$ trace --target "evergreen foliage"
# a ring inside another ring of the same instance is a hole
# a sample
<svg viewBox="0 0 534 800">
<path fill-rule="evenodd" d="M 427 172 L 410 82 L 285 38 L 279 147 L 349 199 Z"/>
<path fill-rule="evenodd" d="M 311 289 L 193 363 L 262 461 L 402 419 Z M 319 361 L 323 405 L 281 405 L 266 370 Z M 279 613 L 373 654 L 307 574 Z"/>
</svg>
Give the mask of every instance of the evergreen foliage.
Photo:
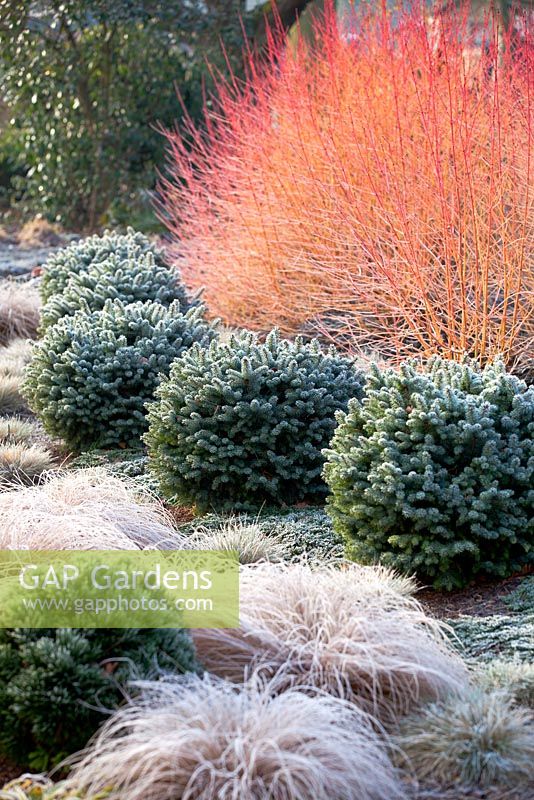
<svg viewBox="0 0 534 800">
<path fill-rule="evenodd" d="M 476 617 L 464 616 L 454 620 L 449 620 L 455 635 L 459 640 L 462 646 L 462 656 L 484 662 L 492 662 L 496 657 L 502 659 L 530 663 L 534 663 L 534 613 L 512 615 L 495 615 L 484 617 Z"/>
<path fill-rule="evenodd" d="M 364 402 L 352 401 L 346 414 L 338 414 L 338 427 L 326 455 L 325 476 L 330 489 L 329 507 L 336 529 L 345 537 L 350 557 L 365 563 L 383 562 L 402 571 L 416 574 L 436 587 L 448 589 L 466 584 L 478 574 L 504 577 L 534 560 L 534 390 L 496 364 L 481 371 L 472 366 L 435 358 L 420 372 L 412 361 L 404 363 L 399 372 L 373 368 L 366 384 Z"/>
<path fill-rule="evenodd" d="M 102 309 L 107 299 L 118 299 L 126 304 L 141 301 L 155 301 L 167 306 L 176 299 L 184 312 L 190 306 L 185 289 L 179 282 L 177 271 L 158 261 L 152 252 L 139 252 L 136 248 L 123 259 L 119 253 L 110 254 L 106 260 L 93 263 L 85 270 L 73 273 L 63 291 L 50 297 L 41 312 L 41 332 L 65 316 L 72 316 L 78 309 L 89 313 Z"/>
<path fill-rule="evenodd" d="M 63 292 L 66 288 L 69 281 L 73 276 L 86 271 L 94 264 L 105 262 L 111 257 L 115 257 L 120 261 L 127 259 L 132 260 L 152 252 L 157 266 L 165 265 L 162 252 L 156 248 L 145 235 L 128 228 L 127 233 L 123 234 L 116 232 L 107 231 L 102 235 L 93 235 L 72 244 L 51 255 L 45 266 L 40 285 L 41 298 L 45 304 L 51 296 Z"/>
<path fill-rule="evenodd" d="M 156 387 L 174 359 L 195 342 L 207 343 L 215 334 L 215 329 L 203 320 L 203 308 L 199 306 L 182 314 L 178 300 L 167 307 L 152 302 L 125 304 L 118 300 L 107 300 L 102 310 L 90 314 L 80 311 L 49 328 L 33 350 L 32 359 L 27 368 L 24 390 L 32 408 L 42 421 L 45 428 L 51 435 L 62 437 L 70 448 L 77 450 L 88 446 L 103 447 L 117 445 L 138 446 L 140 436 L 146 428 L 145 403 L 152 398 Z"/>
<path fill-rule="evenodd" d="M 161 669 L 182 672 L 199 670 L 192 641 L 188 633 L 182 630 L 48 629 L 0 629 L 0 751 L 21 763 L 40 769 L 83 747 L 105 717 L 104 712 L 116 708 L 123 701 L 123 693 L 129 681 L 152 677 Z"/>
<path fill-rule="evenodd" d="M 502 599 L 512 612 L 525 612 L 534 613 L 534 576 L 527 577 L 509 594 Z"/>
<path fill-rule="evenodd" d="M 149 448 L 151 469 L 165 495 L 185 504 L 196 504 L 198 509 L 243 510 L 322 499 L 327 491 L 321 477 L 323 461 L 321 451 L 328 443 L 335 427 L 334 411 L 346 408 L 349 398 L 361 395 L 362 378 L 349 361 L 332 350 L 322 351 L 318 342 L 286 341 L 273 330 L 263 344 L 254 334 L 245 332 L 232 336 L 228 342 L 213 341 L 208 348 L 195 346 L 174 363 L 168 379 L 162 383 L 156 394 L 157 399 L 149 408 L 149 431 L 145 438 Z"/>
</svg>

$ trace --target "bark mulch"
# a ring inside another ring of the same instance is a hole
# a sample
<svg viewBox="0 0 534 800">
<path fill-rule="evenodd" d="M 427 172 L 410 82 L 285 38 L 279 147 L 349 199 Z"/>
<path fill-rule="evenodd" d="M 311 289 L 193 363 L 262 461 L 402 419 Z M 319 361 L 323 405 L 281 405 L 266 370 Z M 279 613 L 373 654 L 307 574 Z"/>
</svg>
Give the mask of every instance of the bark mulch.
<svg viewBox="0 0 534 800">
<path fill-rule="evenodd" d="M 417 593 L 417 597 L 424 607 L 433 615 L 439 618 L 455 618 L 465 615 L 481 617 L 511 613 L 505 602 L 506 597 L 515 590 L 528 574 L 532 574 L 533 570 L 529 570 L 506 579 L 497 581 L 485 580 L 480 580 L 461 590 L 446 592 L 438 592 L 428 588 L 423 588 Z"/>
</svg>

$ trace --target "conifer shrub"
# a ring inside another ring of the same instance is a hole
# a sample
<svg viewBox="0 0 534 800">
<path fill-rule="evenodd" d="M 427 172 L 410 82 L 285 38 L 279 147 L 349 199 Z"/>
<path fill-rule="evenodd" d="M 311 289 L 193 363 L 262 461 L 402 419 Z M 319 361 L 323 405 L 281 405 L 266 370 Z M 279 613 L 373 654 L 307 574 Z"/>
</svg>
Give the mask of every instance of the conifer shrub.
<svg viewBox="0 0 534 800">
<path fill-rule="evenodd" d="M 89 446 L 104 447 L 122 444 L 136 447 L 140 436 L 146 428 L 145 403 L 153 397 L 154 390 L 174 359 L 195 342 L 206 344 L 215 334 L 215 329 L 203 320 L 203 307 L 198 307 L 182 313 L 179 301 L 174 301 L 168 308 L 153 302 L 125 304 L 118 300 L 107 300 L 103 309 L 90 314 L 80 311 L 49 328 L 33 350 L 32 359 L 27 369 L 24 390 L 31 406 L 51 435 L 63 438 L 68 446 L 75 450 Z"/>
<path fill-rule="evenodd" d="M 329 509 L 336 529 L 344 536 L 351 557 L 364 563 L 381 562 L 405 572 L 414 573 L 437 588 L 448 589 L 464 585 L 478 574 L 503 577 L 533 561 L 534 505 L 534 389 L 505 371 L 500 364 L 481 369 L 437 358 L 419 372 L 414 362 L 405 362 L 399 371 L 372 369 L 367 381 L 364 401 L 352 400 L 347 413 L 338 413 L 338 427 L 326 454 L 325 477 L 330 488 Z"/>
<path fill-rule="evenodd" d="M 128 681 L 156 676 L 158 668 L 181 672 L 198 671 L 199 667 L 190 635 L 183 630 L 61 629 L 5 629 L 0 631 L 0 751 L 21 763 L 40 769 L 83 747 L 106 717 L 104 712 L 120 706 Z"/>
<path fill-rule="evenodd" d="M 153 245 L 145 235 L 128 228 L 127 233 L 123 234 L 117 232 L 107 231 L 102 235 L 94 235 L 73 243 L 53 254 L 46 263 L 40 285 L 41 298 L 44 303 L 48 301 L 51 296 L 63 292 L 72 276 L 86 271 L 92 264 L 106 262 L 111 255 L 121 260 L 129 258 L 134 259 L 147 253 L 152 253 L 158 266 L 164 265 L 163 253 Z"/>
<path fill-rule="evenodd" d="M 335 411 L 347 408 L 349 398 L 361 395 L 363 379 L 348 360 L 332 350 L 323 351 L 317 341 L 306 343 L 300 338 L 293 342 L 283 339 L 273 330 L 263 344 L 254 334 L 245 332 L 231 336 L 227 342 L 213 341 L 208 348 L 196 344 L 173 364 L 169 376 L 156 392 L 157 399 L 149 408 L 149 431 L 145 438 L 149 451 L 151 469 L 165 495 L 185 504 L 194 504 L 200 509 L 244 509 L 321 499 L 327 492 L 321 477 L 323 461 L 321 450 L 328 444 L 335 426 Z"/>
<path fill-rule="evenodd" d="M 144 253 L 133 250 L 125 258 L 120 254 L 110 254 L 104 261 L 91 264 L 87 269 L 74 274 L 70 277 L 64 290 L 50 297 L 41 312 L 41 327 L 42 331 L 65 316 L 71 316 L 79 310 L 83 310 L 89 313 L 102 309 L 107 299 L 118 299 L 127 304 L 139 301 L 154 301 L 166 306 L 177 300 L 184 311 L 190 306 L 185 290 L 179 281 L 177 271 L 162 263 L 158 263 L 153 253 L 149 252 Z"/>
</svg>

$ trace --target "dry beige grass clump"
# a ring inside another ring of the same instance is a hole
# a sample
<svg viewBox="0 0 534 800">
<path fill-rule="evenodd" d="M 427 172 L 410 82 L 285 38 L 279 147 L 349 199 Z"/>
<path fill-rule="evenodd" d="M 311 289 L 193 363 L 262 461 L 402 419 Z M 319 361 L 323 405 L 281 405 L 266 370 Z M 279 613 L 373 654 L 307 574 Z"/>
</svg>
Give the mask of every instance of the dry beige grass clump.
<svg viewBox="0 0 534 800">
<path fill-rule="evenodd" d="M 46 476 L 39 486 L 3 493 L 0 497 L 0 549 L 34 549 L 125 550 L 153 547 L 180 547 L 182 539 L 173 526 L 171 518 L 160 503 L 149 495 L 141 495 L 133 483 L 111 476 L 104 469 L 88 469 Z"/>
<path fill-rule="evenodd" d="M 17 338 L 26 338 L 33 339 L 37 338 L 37 331 L 39 323 L 39 314 L 41 303 L 37 288 L 30 284 L 6 280 L 0 283 L 0 344 L 5 345 Z"/>
<path fill-rule="evenodd" d="M 477 786 L 481 787 L 510 786 L 517 788 L 530 782 L 534 791 L 532 766 L 534 759 L 534 716 L 528 709 L 515 706 L 510 696 L 500 691 L 488 692 L 472 689 L 463 696 L 450 697 L 446 701 L 432 704 L 416 716 L 408 717 L 402 721 L 397 742 L 419 782 L 437 783 L 443 787 Z"/>
<path fill-rule="evenodd" d="M 364 717 L 345 702 L 326 696 L 310 697 L 294 688 L 279 695 L 270 685 L 263 686 L 257 681 L 239 689 L 209 676 L 144 684 L 142 698 L 120 710 L 106 723 L 72 774 L 70 784 L 91 798 L 105 787 L 111 787 L 109 800 L 279 800 L 397 800 L 404 795 L 382 745 Z"/>
<path fill-rule="evenodd" d="M 0 444 L 0 491 L 9 487 L 34 484 L 41 475 L 53 468 L 53 457 L 50 452 L 36 445 L 18 444 Z"/>
<path fill-rule="evenodd" d="M 24 368 L 29 362 L 31 358 L 33 345 L 31 340 L 18 338 L 13 340 L 5 346 L 0 347 L 0 375 L 4 376 L 22 376 Z"/>
<path fill-rule="evenodd" d="M 58 225 L 39 217 L 35 217 L 24 224 L 18 233 L 17 238 L 20 246 L 29 248 L 34 247 L 53 247 L 63 245 L 65 240 Z"/>
<path fill-rule="evenodd" d="M 200 660 L 209 671 L 235 682 L 242 682 L 251 669 L 260 669 L 263 674 L 284 676 L 285 685 L 297 685 L 322 690 L 350 701 L 387 724 L 423 701 L 438 699 L 462 688 L 467 680 L 466 668 L 449 648 L 441 624 L 426 615 L 417 601 L 409 595 L 410 584 L 384 569 L 348 564 L 343 570 L 328 564 L 319 568 L 303 564 L 262 565 L 241 568 L 240 629 L 196 630 L 193 634 Z"/>
<path fill-rule="evenodd" d="M 22 376 L 16 375 L 4 375 L 0 374 L 0 415 L 6 415 L 24 412 L 28 410 L 27 403 L 21 392 L 22 380 Z"/>
<path fill-rule="evenodd" d="M 262 562 L 279 562 L 290 556 L 289 548 L 280 536 L 268 536 L 262 531 L 261 526 L 253 522 L 246 522 L 235 517 L 224 522 L 219 530 L 213 530 L 200 526 L 188 538 L 189 545 L 192 549 L 207 550 L 238 551 L 239 560 L 242 565 L 252 564 Z"/>
<path fill-rule="evenodd" d="M 0 445 L 28 443 L 37 435 L 38 431 L 36 427 L 32 422 L 16 417 L 8 417 L 0 418 Z"/>
</svg>

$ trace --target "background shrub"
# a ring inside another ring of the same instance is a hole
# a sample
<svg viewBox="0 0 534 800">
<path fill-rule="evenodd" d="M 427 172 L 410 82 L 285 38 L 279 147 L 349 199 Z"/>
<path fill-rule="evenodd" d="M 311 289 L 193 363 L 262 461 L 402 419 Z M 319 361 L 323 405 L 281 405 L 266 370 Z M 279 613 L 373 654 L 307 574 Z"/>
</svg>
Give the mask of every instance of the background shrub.
<svg viewBox="0 0 534 800">
<path fill-rule="evenodd" d="M 182 310 L 187 310 L 191 305 L 183 287 L 179 282 L 179 275 L 174 269 L 157 262 L 151 252 L 134 254 L 123 259 L 117 254 L 111 255 L 104 261 L 93 263 L 87 269 L 72 275 L 63 291 L 59 294 L 54 294 L 43 307 L 41 313 L 41 331 L 45 329 L 65 316 L 72 316 L 78 309 L 89 313 L 102 309 L 108 299 L 117 299 L 127 304 L 139 301 L 153 301 L 167 306 L 174 301 L 178 301 Z"/>
<path fill-rule="evenodd" d="M 265 504 L 281 505 L 322 498 L 327 491 L 321 478 L 323 460 L 321 449 L 328 444 L 335 425 L 335 410 L 345 408 L 349 399 L 361 394 L 362 376 L 352 366 L 350 361 L 331 350 L 324 352 L 316 341 L 309 344 L 284 340 L 273 330 L 263 344 L 250 332 L 231 336 L 227 343 L 213 341 L 209 348 L 194 347 L 173 364 L 168 380 L 163 382 L 149 411 L 150 427 L 145 439 L 149 449 L 150 467 L 165 495 L 202 509 L 258 508 Z"/>
<path fill-rule="evenodd" d="M 534 207 L 530 200 L 534 163 L 529 157 L 533 146 L 532 103 L 534 84 L 532 33 L 507 43 L 510 31 L 501 31 L 503 46 L 496 46 L 492 18 L 471 27 L 466 14 L 437 12 L 429 22 L 426 3 L 404 3 L 405 12 L 381 15 L 385 3 L 356 3 L 365 10 L 350 20 L 350 36 L 334 18 L 317 18 L 314 48 L 303 42 L 289 53 L 273 50 L 266 70 L 251 69 L 246 85 L 221 86 L 216 102 L 206 108 L 206 122 L 189 131 L 187 137 L 176 131 L 169 133 L 170 179 L 162 187 L 167 224 L 172 233 L 187 285 L 206 288 L 206 303 L 225 323 L 264 330 L 275 323 L 288 335 L 316 327 L 341 347 L 348 341 L 391 354 L 438 353 L 455 359 L 466 353 L 483 363 L 504 352 L 510 363 L 532 357 L 534 274 L 530 266 Z M 440 8 L 454 9 L 457 3 L 439 3 Z"/>
<path fill-rule="evenodd" d="M 332 492 L 328 506 L 337 530 L 344 535 L 350 556 L 367 564 L 380 560 L 405 572 L 414 572 L 440 589 L 463 585 L 480 573 L 503 577 L 532 562 L 534 525 L 534 390 L 496 365 L 481 370 L 435 358 L 421 373 L 411 361 L 402 365 L 400 371 L 372 369 L 367 381 L 364 402 L 352 401 L 347 414 L 340 414 L 325 468 L 325 477 Z"/>
<path fill-rule="evenodd" d="M 146 427 L 145 403 L 152 398 L 156 386 L 169 368 L 172 361 L 195 342 L 207 343 L 216 333 L 202 318 L 203 309 L 199 307 L 182 314 L 178 300 L 166 308 L 158 303 L 140 302 L 126 305 L 118 300 L 108 300 L 102 310 L 89 315 L 81 311 L 49 328 L 44 336 L 36 345 L 26 373 L 25 392 L 33 409 L 49 433 L 63 438 L 68 446 L 78 450 L 90 445 L 101 447 L 123 444 L 135 446 Z"/>
<path fill-rule="evenodd" d="M 181 630 L 139 630 L 5 629 L 0 631 L 0 750 L 24 764 L 40 769 L 83 747 L 105 717 L 103 712 L 117 707 L 124 699 L 123 693 L 129 680 L 153 677 L 159 667 L 177 672 L 199 671 L 190 635 Z"/>
<path fill-rule="evenodd" d="M 85 238 L 66 247 L 51 255 L 45 266 L 40 284 L 40 291 L 43 302 L 46 303 L 53 295 L 62 293 L 66 288 L 68 283 L 74 276 L 86 271 L 93 265 L 108 261 L 111 257 L 121 261 L 129 259 L 134 260 L 141 258 L 148 253 L 152 253 L 158 268 L 165 264 L 161 250 L 157 249 L 145 235 L 128 227 L 127 234 L 117 232 L 107 231 L 102 235 L 95 235 Z"/>
<path fill-rule="evenodd" d="M 210 73 L 205 61 L 207 54 L 224 73 L 230 64 L 238 74 L 242 68 L 240 51 L 245 39 L 239 18 L 242 3 L 237 0 L 207 0 L 201 3 L 174 3 L 146 0 L 133 3 L 125 0 L 66 0 L 60 4 L 47 0 L 35 4 L 29 0 L 2 0 L 0 7 L 0 99 L 6 102 L 24 150 L 10 172 L 23 171 L 23 178 L 9 177 L 15 191 L 24 190 L 24 205 L 78 227 L 95 228 L 108 217 L 110 205 L 129 206 L 131 212 L 136 188 L 153 186 L 155 165 L 162 162 L 163 140 L 156 128 L 158 123 L 171 126 L 187 112 L 196 118 L 202 104 L 203 77 L 210 82 Z M 175 86 L 181 89 L 183 108 L 177 99 Z M 228 63 L 222 53 L 220 38 L 224 39 Z"/>
</svg>

